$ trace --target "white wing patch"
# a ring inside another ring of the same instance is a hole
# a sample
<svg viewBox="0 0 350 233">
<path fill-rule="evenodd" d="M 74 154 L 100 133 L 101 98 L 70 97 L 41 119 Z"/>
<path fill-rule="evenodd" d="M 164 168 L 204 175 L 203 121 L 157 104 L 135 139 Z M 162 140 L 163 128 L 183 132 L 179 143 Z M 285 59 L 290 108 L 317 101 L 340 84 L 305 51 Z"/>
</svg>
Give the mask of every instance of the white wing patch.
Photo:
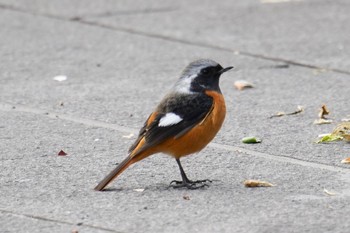
<svg viewBox="0 0 350 233">
<path fill-rule="evenodd" d="M 160 127 L 164 127 L 174 125 L 182 121 L 183 119 L 179 116 L 174 113 L 168 113 L 160 119 L 158 126 Z"/>
</svg>

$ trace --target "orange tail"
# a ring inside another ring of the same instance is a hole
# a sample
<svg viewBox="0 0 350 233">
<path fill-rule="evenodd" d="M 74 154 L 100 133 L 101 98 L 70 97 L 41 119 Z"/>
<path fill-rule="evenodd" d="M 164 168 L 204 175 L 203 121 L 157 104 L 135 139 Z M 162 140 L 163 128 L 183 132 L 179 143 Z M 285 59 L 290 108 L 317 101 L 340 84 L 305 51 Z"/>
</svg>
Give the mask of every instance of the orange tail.
<svg viewBox="0 0 350 233">
<path fill-rule="evenodd" d="M 132 159 L 134 158 L 130 156 L 129 156 L 126 158 L 114 169 L 93 189 L 97 191 L 102 191 L 107 185 L 119 175 L 127 168 L 136 161 Z"/>
</svg>

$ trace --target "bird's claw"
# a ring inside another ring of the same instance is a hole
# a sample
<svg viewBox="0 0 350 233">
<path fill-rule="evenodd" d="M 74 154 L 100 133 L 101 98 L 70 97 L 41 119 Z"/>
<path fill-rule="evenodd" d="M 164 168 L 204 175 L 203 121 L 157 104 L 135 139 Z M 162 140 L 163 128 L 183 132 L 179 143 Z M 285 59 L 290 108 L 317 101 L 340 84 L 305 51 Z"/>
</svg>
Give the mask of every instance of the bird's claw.
<svg viewBox="0 0 350 233">
<path fill-rule="evenodd" d="M 209 185 L 205 183 L 208 182 L 210 182 L 211 184 L 212 181 L 208 179 L 206 179 L 204 180 L 190 181 L 192 180 L 185 181 L 180 181 L 174 180 L 170 182 L 170 187 L 176 188 L 180 188 L 197 189 L 207 187 L 209 187 Z M 198 185 L 199 184 L 201 185 Z"/>
</svg>

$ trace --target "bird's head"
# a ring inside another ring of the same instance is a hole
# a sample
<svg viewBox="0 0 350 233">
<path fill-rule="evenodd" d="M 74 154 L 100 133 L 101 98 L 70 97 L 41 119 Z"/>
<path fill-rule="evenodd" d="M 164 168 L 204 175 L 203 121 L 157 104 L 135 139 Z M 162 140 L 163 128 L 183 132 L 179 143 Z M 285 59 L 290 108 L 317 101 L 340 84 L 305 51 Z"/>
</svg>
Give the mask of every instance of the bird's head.
<svg viewBox="0 0 350 233">
<path fill-rule="evenodd" d="M 213 60 L 205 59 L 200 59 L 202 60 L 197 60 L 190 63 L 183 71 L 180 78 L 177 82 L 175 86 L 175 91 L 183 93 L 195 93 L 202 92 L 208 90 L 212 90 L 220 92 L 219 83 L 219 79 L 222 74 L 227 71 L 233 68 L 232 66 L 224 68 L 219 64 Z"/>
</svg>

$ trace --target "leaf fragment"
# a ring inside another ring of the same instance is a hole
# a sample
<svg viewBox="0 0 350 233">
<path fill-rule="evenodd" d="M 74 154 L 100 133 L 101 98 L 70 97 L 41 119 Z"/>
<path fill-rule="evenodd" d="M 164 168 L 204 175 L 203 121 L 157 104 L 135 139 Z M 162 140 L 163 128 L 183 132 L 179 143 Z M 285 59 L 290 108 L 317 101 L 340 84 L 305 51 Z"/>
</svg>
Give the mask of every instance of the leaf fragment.
<svg viewBox="0 0 350 233">
<path fill-rule="evenodd" d="M 350 142 L 350 122 L 342 122 L 336 126 L 332 133 L 324 136 L 315 143 L 317 143 L 330 142 L 339 140 L 343 140 L 349 142 Z"/>
<path fill-rule="evenodd" d="M 245 187 L 271 187 L 276 186 L 270 183 L 265 181 L 255 180 L 245 180 L 244 183 Z"/>
<path fill-rule="evenodd" d="M 324 124 L 331 124 L 333 121 L 334 120 L 321 118 L 316 120 L 315 120 L 313 124 L 319 125 Z"/>
<path fill-rule="evenodd" d="M 300 105 L 298 105 L 297 108 L 298 109 L 292 112 L 284 113 L 286 112 L 278 112 L 275 114 L 269 117 L 270 118 L 276 117 L 280 117 L 286 115 L 294 115 L 304 112 L 304 107 Z"/>
<path fill-rule="evenodd" d="M 350 141 L 350 122 L 343 122 L 339 124 L 338 124 L 334 130 L 333 130 L 332 134 L 340 136 L 346 141 Z"/>
<path fill-rule="evenodd" d="M 350 157 L 346 158 L 341 161 L 341 163 L 346 164 L 350 164 Z"/>
<path fill-rule="evenodd" d="M 315 142 L 318 143 L 323 143 L 336 141 L 344 139 L 340 136 L 331 134 L 327 134 L 317 141 Z"/>
<path fill-rule="evenodd" d="M 63 75 L 59 75 L 54 77 L 53 76 L 53 80 L 60 82 L 67 80 L 67 76 Z"/>
<path fill-rule="evenodd" d="M 242 140 L 243 143 L 251 144 L 252 143 L 260 143 L 263 141 L 259 138 L 253 137 L 244 137 Z"/>
<path fill-rule="evenodd" d="M 350 135 L 343 135 L 342 137 L 344 138 L 342 139 L 348 142 L 350 142 Z"/>
<path fill-rule="evenodd" d="M 138 192 L 142 192 L 146 189 L 138 188 L 137 189 L 133 189 L 133 191 Z"/>
<path fill-rule="evenodd" d="M 288 115 L 293 115 L 301 113 L 304 111 L 304 107 L 300 105 L 298 105 L 297 108 L 297 110 L 293 112 L 285 114 Z"/>
<path fill-rule="evenodd" d="M 327 72 L 329 70 L 321 68 L 316 68 L 318 69 L 315 69 L 311 72 L 315 75 L 316 75 Z"/>
<path fill-rule="evenodd" d="M 329 195 L 330 196 L 334 196 L 338 194 L 338 193 L 333 192 L 328 190 L 324 188 L 324 190 L 323 190 L 325 194 Z"/>
<path fill-rule="evenodd" d="M 68 154 L 62 150 L 60 150 L 58 154 L 58 156 L 66 156 Z"/>
<path fill-rule="evenodd" d="M 253 84 L 247 81 L 243 80 L 238 80 L 234 82 L 234 85 L 236 89 L 241 90 L 248 88 L 252 88 L 254 87 Z"/>
<path fill-rule="evenodd" d="M 329 115 L 330 112 L 329 111 L 326 105 L 322 105 L 321 110 L 320 108 L 319 115 L 318 114 L 319 118 L 325 119 L 326 114 L 327 115 Z"/>
<path fill-rule="evenodd" d="M 273 116 L 278 117 L 283 116 L 287 114 L 284 112 L 278 112 Z"/>
<path fill-rule="evenodd" d="M 129 139 L 133 137 L 134 135 L 135 134 L 131 133 L 128 135 L 124 135 L 121 137 Z"/>
</svg>

